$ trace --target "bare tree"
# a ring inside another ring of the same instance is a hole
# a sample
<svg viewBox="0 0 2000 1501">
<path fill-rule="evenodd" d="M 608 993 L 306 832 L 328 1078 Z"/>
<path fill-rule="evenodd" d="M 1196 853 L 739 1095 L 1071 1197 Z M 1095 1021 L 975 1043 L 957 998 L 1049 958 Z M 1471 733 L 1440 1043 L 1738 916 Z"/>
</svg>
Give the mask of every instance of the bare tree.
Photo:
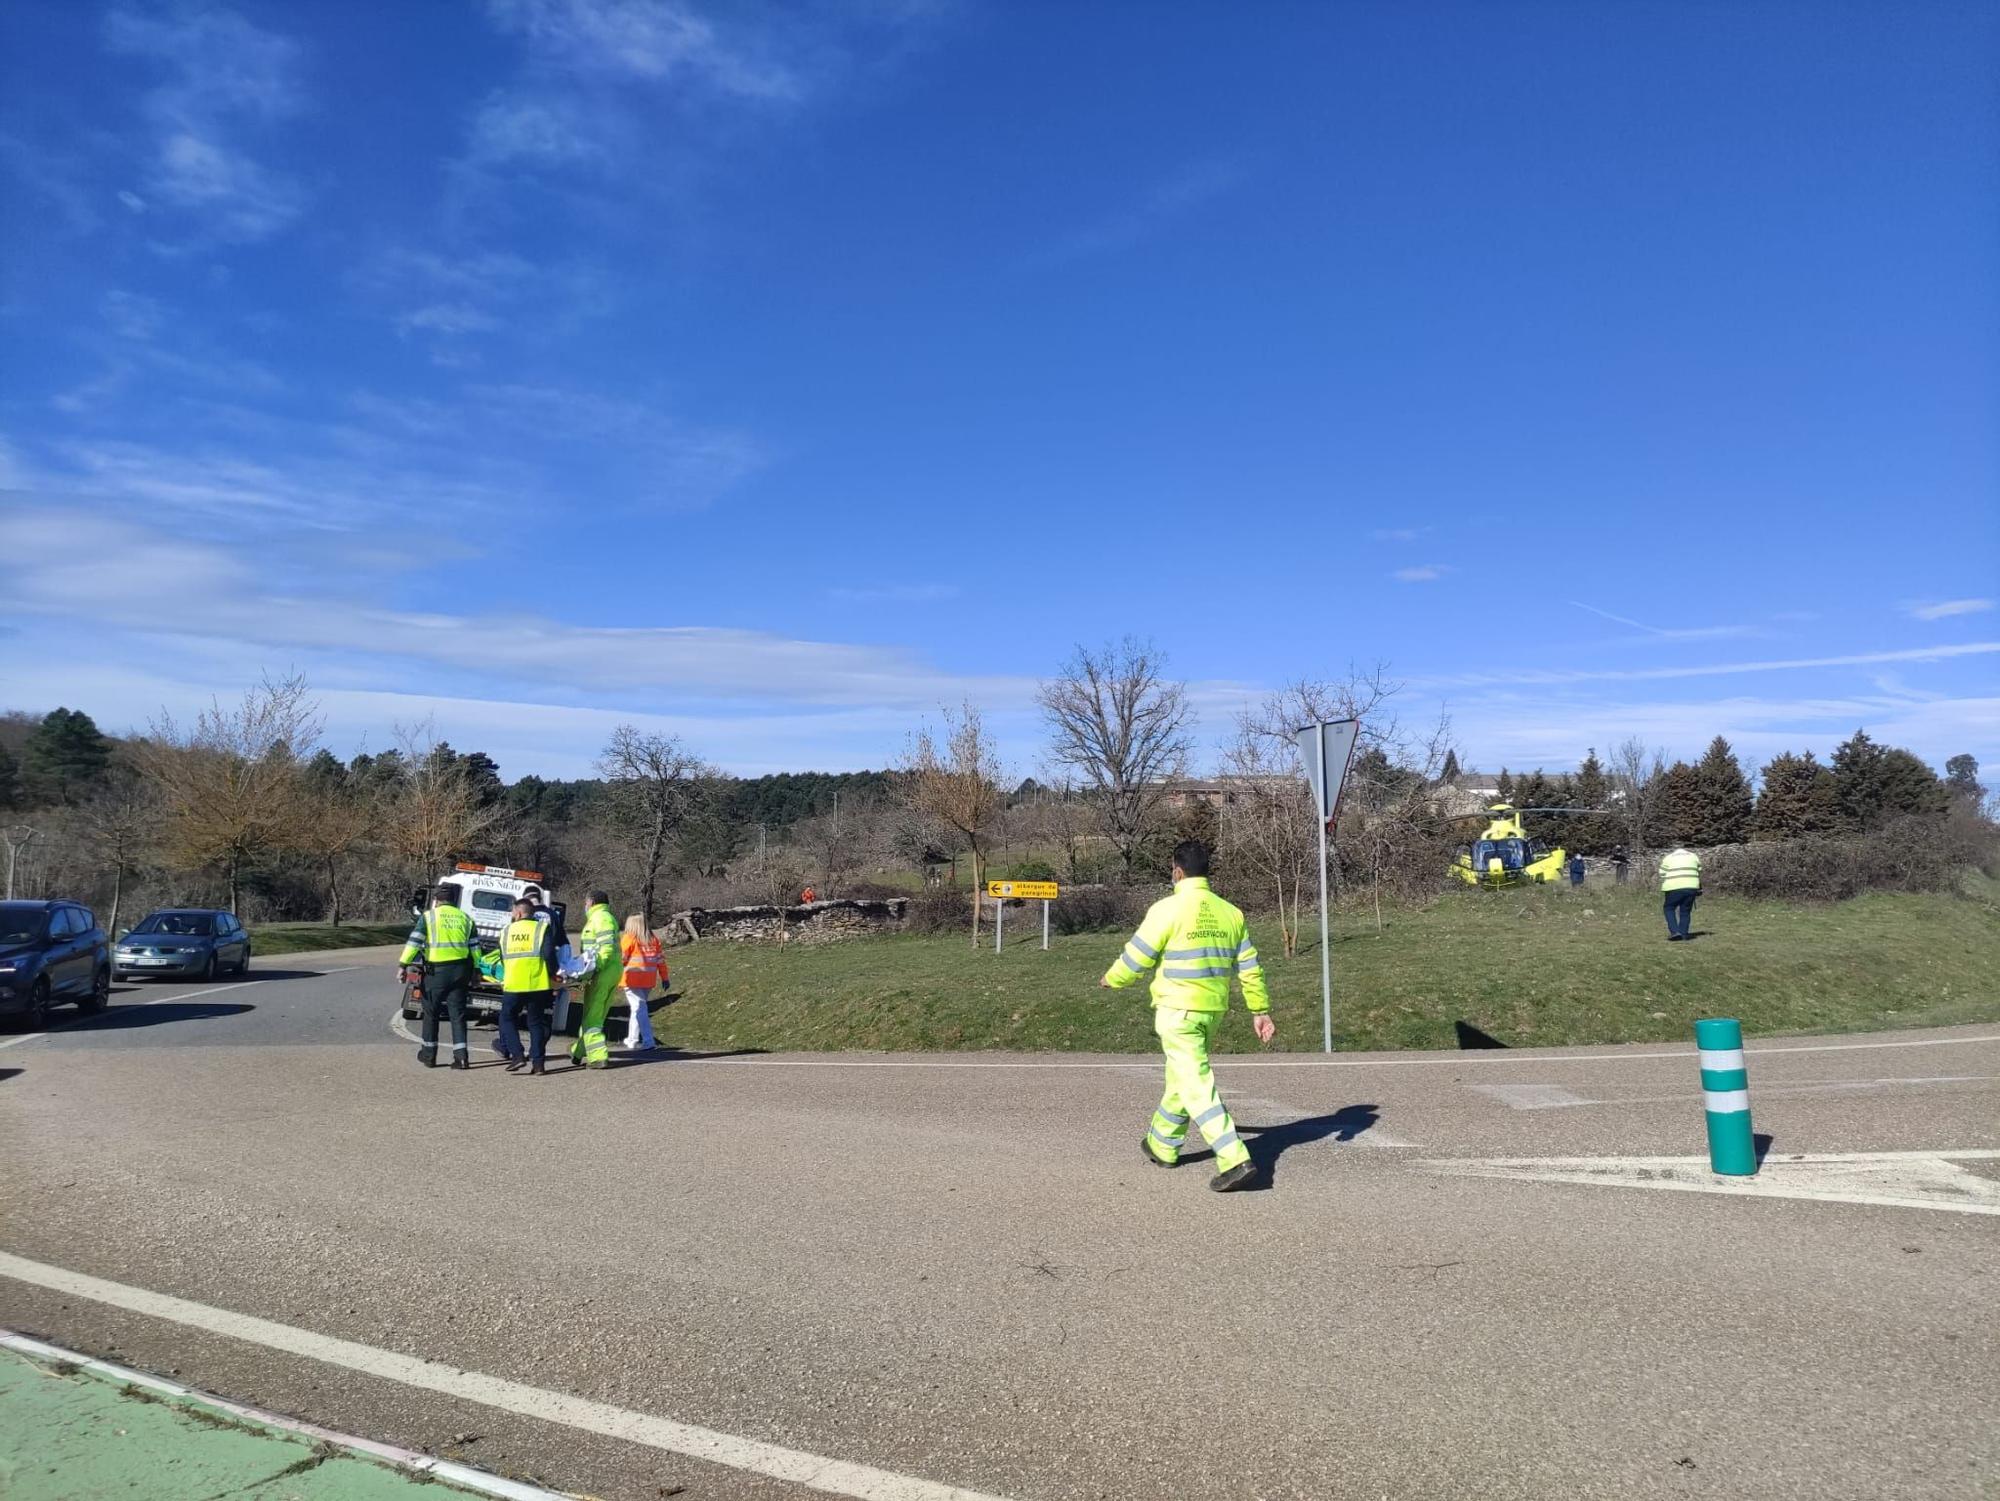
<svg viewBox="0 0 2000 1501">
<path fill-rule="evenodd" d="M 1647 849 L 1647 835 L 1658 809 L 1664 785 L 1663 759 L 1657 751 L 1650 750 L 1640 738 L 1632 735 L 1613 749 L 1608 768 L 1608 780 L 1618 803 L 1617 814 L 1623 825 L 1628 853 L 1635 858 Z"/>
<path fill-rule="evenodd" d="M 241 879 L 247 865 L 287 839 L 296 809 L 300 759 L 313 748 L 322 723 L 303 676 L 265 679 L 228 710 L 215 701 L 185 731 L 164 713 L 152 723 L 150 736 L 135 745 L 135 761 L 160 794 L 169 856 L 189 867 L 221 865 L 226 873 L 230 911 L 239 911 Z"/>
<path fill-rule="evenodd" d="M 499 804 L 482 802 L 475 780 L 477 769 L 438 738 L 434 720 L 428 718 L 413 725 L 397 725 L 396 776 L 380 819 L 384 843 L 404 864 L 406 874 L 419 884 L 435 880 L 449 861 L 472 854 L 475 842 L 497 823 L 503 811 Z"/>
<path fill-rule="evenodd" d="M 160 831 L 163 814 L 155 788 L 128 765 L 115 761 L 103 782 L 74 808 L 74 822 L 85 846 L 98 861 L 111 868 L 113 879 L 111 902 L 105 928 L 117 933 L 127 875 L 151 853 Z"/>
<path fill-rule="evenodd" d="M 330 755 L 322 755 L 309 763 L 301 780 L 296 821 L 290 842 L 293 848 L 319 865 L 327 890 L 327 921 L 336 928 L 344 921 L 343 878 L 349 860 L 375 838 L 384 815 L 373 789 L 354 778 Z"/>
<path fill-rule="evenodd" d="M 651 927 L 663 871 L 678 832 L 708 782 L 718 775 L 675 738 L 641 732 L 632 725 L 620 725 L 598 759 L 598 769 L 608 784 L 609 812 L 634 860 L 643 919 Z"/>
<path fill-rule="evenodd" d="M 1068 769 L 1060 766 L 1046 770 L 1039 790 L 1023 810 L 1023 837 L 1057 848 L 1062 854 L 1064 879 L 1074 885 L 1083 882 L 1083 857 L 1089 847 L 1106 843 L 1097 802 Z"/>
<path fill-rule="evenodd" d="M 973 942 L 976 948 L 987 839 L 1002 806 L 998 754 L 984 731 L 979 711 L 968 701 L 955 713 L 944 710 L 942 744 L 927 725 L 913 734 L 903 769 L 902 789 L 909 806 L 917 814 L 949 829 L 966 842 L 973 861 Z"/>
<path fill-rule="evenodd" d="M 1043 684 L 1037 697 L 1052 740 L 1050 759 L 1079 773 L 1096 790 L 1099 810 L 1129 881 L 1140 846 L 1158 825 L 1170 779 L 1186 772 L 1194 716 L 1185 687 L 1162 676 L 1167 658 L 1151 644 L 1130 637 L 1094 651 L 1080 645 L 1057 679 Z"/>
</svg>

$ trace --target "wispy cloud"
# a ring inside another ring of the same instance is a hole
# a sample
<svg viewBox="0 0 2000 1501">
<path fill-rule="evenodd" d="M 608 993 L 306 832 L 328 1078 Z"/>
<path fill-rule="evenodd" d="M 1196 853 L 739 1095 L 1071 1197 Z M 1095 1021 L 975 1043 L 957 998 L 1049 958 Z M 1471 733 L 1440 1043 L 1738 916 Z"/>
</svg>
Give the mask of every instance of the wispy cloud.
<svg viewBox="0 0 2000 1501">
<path fill-rule="evenodd" d="M 1244 179 L 1244 169 L 1236 162 L 1220 158 L 1202 158 L 1185 164 L 1130 202 L 1112 209 L 1056 241 L 1031 258 L 1033 265 L 1054 265 L 1127 249 L 1155 236 L 1234 188 Z"/>
<path fill-rule="evenodd" d="M 1376 529 L 1371 533 L 1372 539 L 1379 542 L 1402 543 L 1412 543 L 1434 531 L 1433 527 L 1427 525 L 1419 527 L 1391 528 Z"/>
<path fill-rule="evenodd" d="M 291 177 L 259 160 L 243 142 L 243 134 L 295 114 L 303 104 L 297 44 L 220 6 L 157 14 L 122 8 L 111 10 L 104 24 L 104 39 L 110 50 L 155 64 L 166 76 L 143 96 L 142 109 L 151 132 L 147 200 L 193 215 L 204 231 L 224 240 L 263 239 L 295 219 L 303 204 L 303 192 Z"/>
<path fill-rule="evenodd" d="M 1642 633 L 1640 639 L 1660 642 L 1709 640 L 1758 635 L 1753 627 L 1734 625 L 1662 628 L 1620 615 L 1580 601 L 1570 601 L 1571 606 Z"/>
<path fill-rule="evenodd" d="M 1394 571 L 1392 577 L 1399 582 L 1416 583 L 1439 581 L 1452 571 L 1449 565 L 1432 563 L 1401 568 Z"/>
<path fill-rule="evenodd" d="M 910 583 L 869 587 L 834 587 L 827 591 L 829 598 L 842 603 L 895 603 L 916 604 L 941 602 L 956 598 L 961 592 L 957 586 L 940 583 Z"/>
<path fill-rule="evenodd" d="M 488 0 L 487 11 L 498 27 L 527 41 L 544 60 L 586 71 L 703 87 L 718 93 L 754 99 L 791 100 L 803 90 L 798 74 L 753 33 L 733 28 L 681 0 Z"/>
<path fill-rule="evenodd" d="M 1500 672 L 1456 674 L 1410 678 L 1411 685 L 1431 688 L 1548 685 L 1602 681 L 1658 681 L 1728 675 L 1873 665 L 1900 662 L 1930 662 L 2000 653 L 2000 640 L 1819 657 L 1720 663 L 1695 666 L 1618 669 L 1524 669 Z"/>
<path fill-rule="evenodd" d="M 1930 621 L 1959 616 L 1992 611 L 1995 607 L 1995 600 L 1988 598 L 1964 598 L 1937 602 L 1911 602 L 1904 607 L 1907 614 L 1918 620 Z"/>
</svg>

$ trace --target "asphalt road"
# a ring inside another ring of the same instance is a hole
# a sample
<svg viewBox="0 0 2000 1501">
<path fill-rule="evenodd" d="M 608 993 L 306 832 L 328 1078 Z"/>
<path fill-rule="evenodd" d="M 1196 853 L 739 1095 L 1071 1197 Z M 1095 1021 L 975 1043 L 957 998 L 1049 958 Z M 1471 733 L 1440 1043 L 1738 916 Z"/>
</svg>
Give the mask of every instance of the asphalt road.
<svg viewBox="0 0 2000 1501">
<path fill-rule="evenodd" d="M 2000 1213 L 2000 1154 L 2000 1027 L 1752 1044 L 1749 1075 L 1768 1181 L 1809 1197 L 1729 1196 L 1697 1170 L 1620 1165 L 1703 1151 L 1696 1063 L 1687 1048 L 1240 1059 L 1220 1066 L 1226 1098 L 1272 1174 L 1267 1192 L 1217 1197 L 1202 1162 L 1160 1172 L 1138 1156 L 1158 1074 L 1149 1060 L 966 1055 L 932 1058 L 665 1055 L 601 1072 L 422 1071 L 393 1027 L 390 953 L 272 959 L 243 984 L 121 987 L 109 1012 L 42 1036 L 0 1035 L 0 1253 L 135 1289 L 144 1313 L 0 1261 L 0 1325 L 269 1409 L 601 1498 L 870 1496 L 939 1501 L 954 1487 L 1005 1498 L 1994 1496 L 2000 1477 Z M 1487 1159 L 1599 1158 L 1603 1183 L 1483 1175 Z M 1894 1152 L 1912 1158 L 1815 1166 L 1793 1158 Z"/>
</svg>

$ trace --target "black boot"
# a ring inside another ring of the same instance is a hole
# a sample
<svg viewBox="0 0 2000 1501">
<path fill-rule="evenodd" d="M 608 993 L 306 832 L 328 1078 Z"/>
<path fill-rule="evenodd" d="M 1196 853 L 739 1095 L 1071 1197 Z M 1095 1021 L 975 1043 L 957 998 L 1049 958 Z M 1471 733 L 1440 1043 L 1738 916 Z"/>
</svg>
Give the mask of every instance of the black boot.
<svg viewBox="0 0 2000 1501">
<path fill-rule="evenodd" d="M 1255 1181 L 1257 1170 L 1254 1163 L 1246 1161 L 1218 1174 L 1209 1184 L 1210 1190 L 1221 1193 L 1236 1191 L 1248 1187 Z"/>
<path fill-rule="evenodd" d="M 450 1065 L 453 1070 L 469 1070 L 469 1060 L 463 1052 L 454 1052 Z"/>
<path fill-rule="evenodd" d="M 1146 1139 L 1142 1137 L 1141 1146 L 1142 1154 L 1148 1163 L 1154 1166 L 1164 1168 L 1171 1168 L 1179 1166 L 1178 1161 L 1172 1162 L 1165 1161 L 1156 1155 L 1148 1144 Z"/>
<path fill-rule="evenodd" d="M 417 1056 L 421 1065 L 427 1068 L 436 1068 L 436 1052 L 435 1047 L 425 1048 L 420 1046 Z"/>
</svg>

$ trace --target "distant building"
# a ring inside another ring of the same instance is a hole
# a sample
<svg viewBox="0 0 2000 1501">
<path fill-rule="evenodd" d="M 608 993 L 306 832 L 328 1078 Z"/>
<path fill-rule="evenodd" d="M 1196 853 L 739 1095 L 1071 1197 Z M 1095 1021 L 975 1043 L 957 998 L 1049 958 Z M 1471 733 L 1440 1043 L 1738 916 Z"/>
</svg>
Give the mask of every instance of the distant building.
<svg viewBox="0 0 2000 1501">
<path fill-rule="evenodd" d="M 1241 796 L 1262 786 L 1296 785 L 1300 779 L 1289 774 L 1259 777 L 1223 776 L 1208 778 L 1171 778 L 1163 797 L 1164 806 L 1179 810 L 1199 802 L 1218 808 L 1232 804 Z"/>
</svg>

